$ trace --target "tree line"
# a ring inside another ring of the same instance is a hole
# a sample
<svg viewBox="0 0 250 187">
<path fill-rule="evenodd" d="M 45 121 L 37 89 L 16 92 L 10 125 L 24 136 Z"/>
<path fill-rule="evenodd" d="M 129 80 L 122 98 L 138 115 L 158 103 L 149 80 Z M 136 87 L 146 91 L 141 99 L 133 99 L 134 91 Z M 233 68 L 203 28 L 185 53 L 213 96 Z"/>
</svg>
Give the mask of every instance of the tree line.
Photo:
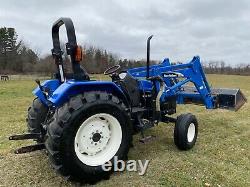
<svg viewBox="0 0 250 187">
<path fill-rule="evenodd" d="M 23 42 L 17 40 L 18 36 L 14 28 L 9 28 L 3 27 L 5 28 L 0 28 L 0 69 L 1 73 L 15 73 L 28 72 L 29 70 L 29 66 L 35 65 L 38 61 L 39 60 L 38 56 L 33 50 L 26 46 L 25 46 Z"/>
<path fill-rule="evenodd" d="M 209 61 L 211 62 L 207 62 L 203 63 L 203 67 L 206 73 L 213 74 L 222 74 L 239 75 L 250 75 L 250 64 L 241 63 L 236 65 L 233 67 L 227 64 L 223 61 Z"/>
<path fill-rule="evenodd" d="M 53 58 L 51 55 L 41 56 L 35 51 L 30 48 L 22 41 L 18 40 L 18 36 L 14 28 L 8 28 L 4 27 L 0 29 L 0 74 L 28 74 L 35 73 L 47 75 L 50 75 L 56 71 Z M 90 73 L 103 73 L 107 68 L 117 64 L 121 65 L 122 69 L 126 69 L 134 67 L 146 66 L 145 60 L 138 60 L 120 59 L 117 55 L 113 53 L 97 47 L 91 46 L 83 46 L 83 59 L 81 65 Z M 225 74 L 250 75 L 250 64 L 239 64 L 234 67 L 231 66 L 222 61 L 212 61 L 203 63 L 204 68 L 206 73 Z M 65 63 L 65 67 L 69 69 L 72 68 L 70 64 Z M 157 61 L 151 61 L 151 65 L 152 64 L 160 63 Z"/>
</svg>

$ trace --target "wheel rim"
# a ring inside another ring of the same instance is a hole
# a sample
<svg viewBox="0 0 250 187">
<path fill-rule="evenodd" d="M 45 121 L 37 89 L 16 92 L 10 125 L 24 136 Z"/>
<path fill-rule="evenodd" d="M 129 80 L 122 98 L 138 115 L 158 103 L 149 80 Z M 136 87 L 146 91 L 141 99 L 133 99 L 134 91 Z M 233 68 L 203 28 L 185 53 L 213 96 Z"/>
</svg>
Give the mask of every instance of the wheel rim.
<svg viewBox="0 0 250 187">
<path fill-rule="evenodd" d="M 195 127 L 194 123 L 191 123 L 188 128 L 187 136 L 188 142 L 192 142 L 194 140 L 195 134 Z"/>
<path fill-rule="evenodd" d="M 122 130 L 119 122 L 116 118 L 109 114 L 103 113 L 99 113 L 101 114 L 96 114 L 90 117 L 83 122 L 79 128 L 76 134 L 74 142 L 74 146 L 76 154 L 80 161 L 87 165 L 94 166 L 101 165 L 113 158 L 120 146 L 122 139 Z"/>
</svg>

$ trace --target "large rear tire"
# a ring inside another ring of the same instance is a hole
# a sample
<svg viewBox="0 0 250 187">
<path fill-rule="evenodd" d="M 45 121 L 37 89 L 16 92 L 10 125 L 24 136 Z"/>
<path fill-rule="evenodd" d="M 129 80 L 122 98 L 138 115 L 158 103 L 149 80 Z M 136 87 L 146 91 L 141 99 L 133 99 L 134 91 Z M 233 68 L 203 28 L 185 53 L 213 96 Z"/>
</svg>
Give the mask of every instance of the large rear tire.
<svg viewBox="0 0 250 187">
<path fill-rule="evenodd" d="M 44 134 L 42 124 L 45 120 L 48 112 L 48 108 L 43 104 L 39 98 L 35 98 L 32 103 L 32 104 L 28 109 L 28 114 L 26 120 L 27 122 L 28 132 L 33 133 L 39 133 Z M 42 138 L 36 141 L 41 142 L 43 142 L 44 141 L 42 137 L 40 137 Z"/>
<path fill-rule="evenodd" d="M 126 160 L 129 149 L 132 139 L 132 131 L 129 114 L 126 111 L 126 107 L 123 102 L 116 97 L 105 92 L 87 92 L 82 95 L 78 95 L 72 98 L 60 108 L 56 110 L 52 121 L 48 127 L 48 137 L 46 141 L 46 146 L 52 166 L 62 175 L 73 180 L 84 181 L 90 183 L 94 183 L 102 179 L 109 177 L 112 171 L 104 171 L 101 166 L 108 161 L 112 162 L 115 155 L 121 160 Z"/>
</svg>

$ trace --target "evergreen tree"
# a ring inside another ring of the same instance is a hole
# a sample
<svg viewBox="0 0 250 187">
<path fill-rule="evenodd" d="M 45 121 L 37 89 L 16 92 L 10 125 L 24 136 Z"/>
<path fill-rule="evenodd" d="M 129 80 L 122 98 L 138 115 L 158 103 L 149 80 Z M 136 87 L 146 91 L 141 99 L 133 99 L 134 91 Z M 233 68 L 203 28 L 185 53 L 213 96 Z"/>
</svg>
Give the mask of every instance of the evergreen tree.
<svg viewBox="0 0 250 187">
<path fill-rule="evenodd" d="M 23 41 L 18 41 L 18 36 L 14 28 L 10 28 L 2 27 L 4 28 L 0 28 L 0 71 L 3 72 L 22 72 L 27 70 L 29 65 L 33 65 L 38 61 L 38 57 L 36 53 L 32 50 L 25 46 L 22 42 Z M 30 66 L 31 70 L 34 66 Z"/>
</svg>

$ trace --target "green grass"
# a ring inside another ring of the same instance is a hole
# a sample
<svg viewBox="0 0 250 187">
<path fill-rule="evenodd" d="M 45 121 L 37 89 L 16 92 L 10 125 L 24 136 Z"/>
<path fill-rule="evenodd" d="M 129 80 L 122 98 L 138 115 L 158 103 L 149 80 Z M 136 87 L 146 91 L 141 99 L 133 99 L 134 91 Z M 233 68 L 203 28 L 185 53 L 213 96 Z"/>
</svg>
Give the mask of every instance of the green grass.
<svg viewBox="0 0 250 187">
<path fill-rule="evenodd" d="M 129 155 L 129 159 L 149 159 L 150 161 L 147 172 L 144 176 L 140 176 L 135 172 L 125 172 L 113 174 L 109 180 L 99 182 L 96 186 L 186 186 L 250 186 L 250 106 L 248 102 L 244 107 L 237 112 L 222 110 L 205 110 L 204 107 L 189 105 L 177 106 L 178 114 L 182 113 L 191 112 L 195 114 L 199 121 L 199 133 L 197 143 L 193 149 L 189 151 L 179 151 L 175 146 L 173 142 L 173 124 L 161 124 L 157 127 L 147 131 L 147 134 L 152 134 L 157 136 L 156 140 L 144 145 L 138 142 L 139 136 L 134 136 L 134 147 L 130 149 Z M 36 79 L 32 77 L 4 82 L 0 82 L 0 186 L 75 186 L 76 184 L 68 182 L 56 174 L 50 166 L 45 153 L 41 151 L 20 155 L 13 154 L 13 150 L 22 145 L 26 145 L 32 143 L 31 141 L 17 142 L 19 141 L 8 141 L 8 136 L 17 133 L 22 133 L 26 131 L 26 123 L 25 121 L 27 109 L 33 98 L 31 91 L 37 85 L 30 79 Z M 208 78 L 213 87 L 218 87 L 241 88 L 246 97 L 250 98 L 250 77 L 238 76 L 214 75 L 209 75 Z M 99 75 L 95 75 L 96 80 L 105 78 Z"/>
</svg>

